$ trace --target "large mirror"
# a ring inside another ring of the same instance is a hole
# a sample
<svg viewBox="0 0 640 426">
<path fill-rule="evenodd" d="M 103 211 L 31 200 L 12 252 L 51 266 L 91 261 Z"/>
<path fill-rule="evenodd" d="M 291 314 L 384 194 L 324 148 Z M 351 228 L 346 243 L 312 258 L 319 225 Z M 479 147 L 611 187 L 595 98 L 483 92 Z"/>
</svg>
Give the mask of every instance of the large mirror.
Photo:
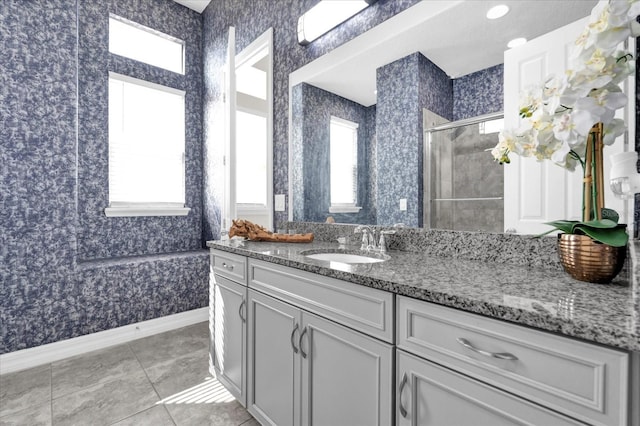
<svg viewBox="0 0 640 426">
<path fill-rule="evenodd" d="M 510 40 L 520 37 L 530 40 L 589 15 L 596 2 L 589 0 L 566 1 L 500 1 L 510 7 L 508 14 L 500 19 L 488 20 L 486 14 L 495 1 L 422 1 L 294 72 L 290 76 L 290 113 L 289 220 L 323 222 L 330 216 L 337 222 L 388 225 L 403 223 L 410 226 L 502 232 L 501 170 L 483 150 L 496 144 L 503 104 L 503 69 L 504 53 Z M 472 217 L 484 208 L 482 216 L 493 218 L 480 227 Z M 469 229 L 455 227 L 465 215 L 471 224 Z M 463 188 L 456 196 L 450 190 L 456 186 Z M 484 184 L 492 179 L 499 183 Z"/>
</svg>

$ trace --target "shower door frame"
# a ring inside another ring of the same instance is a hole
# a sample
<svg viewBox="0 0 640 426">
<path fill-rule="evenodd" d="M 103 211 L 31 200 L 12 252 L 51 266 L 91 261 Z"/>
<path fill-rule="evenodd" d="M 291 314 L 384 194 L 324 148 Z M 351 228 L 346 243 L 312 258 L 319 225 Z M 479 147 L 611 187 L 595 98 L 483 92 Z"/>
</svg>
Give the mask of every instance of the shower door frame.
<svg viewBox="0 0 640 426">
<path fill-rule="evenodd" d="M 447 130 L 488 121 L 504 118 L 504 111 L 499 112 L 489 113 L 474 117 L 450 122 L 425 129 L 425 136 L 426 146 L 423 153 L 423 227 L 427 229 L 432 229 L 431 216 L 432 198 L 432 194 L 435 190 L 433 181 L 431 178 L 432 138 L 434 132 Z M 482 197 L 477 199 L 487 200 L 496 198 Z M 465 198 L 465 200 L 471 201 L 474 198 Z"/>
</svg>

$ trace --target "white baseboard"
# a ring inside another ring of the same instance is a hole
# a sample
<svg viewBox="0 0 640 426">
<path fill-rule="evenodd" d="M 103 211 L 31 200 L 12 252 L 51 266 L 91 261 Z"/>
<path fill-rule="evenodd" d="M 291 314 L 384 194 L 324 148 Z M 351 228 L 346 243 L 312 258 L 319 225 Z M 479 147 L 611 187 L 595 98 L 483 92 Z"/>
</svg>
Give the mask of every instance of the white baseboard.
<svg viewBox="0 0 640 426">
<path fill-rule="evenodd" d="M 92 351 L 127 342 L 141 338 L 201 322 L 207 321 L 209 317 L 209 307 L 197 309 L 163 317 L 90 334 L 31 348 L 8 353 L 0 355 L 0 374 L 4 374 L 22 370 L 57 361 L 69 357 L 83 354 Z"/>
</svg>

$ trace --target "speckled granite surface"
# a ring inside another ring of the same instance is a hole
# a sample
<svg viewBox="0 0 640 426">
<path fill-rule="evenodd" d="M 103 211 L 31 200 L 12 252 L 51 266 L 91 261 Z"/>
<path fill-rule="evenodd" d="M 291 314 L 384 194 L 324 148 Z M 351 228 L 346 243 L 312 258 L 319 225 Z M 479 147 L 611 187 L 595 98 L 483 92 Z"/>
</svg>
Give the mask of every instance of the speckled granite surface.
<svg viewBox="0 0 640 426">
<path fill-rule="evenodd" d="M 605 285 L 592 284 L 576 281 L 562 271 L 502 262 L 473 260 L 457 257 L 434 256 L 429 253 L 391 250 L 387 253 L 391 259 L 381 263 L 349 265 L 305 258 L 300 252 L 308 250 L 339 249 L 338 243 L 318 241 L 308 244 L 298 244 L 228 241 L 211 241 L 206 244 L 214 248 L 359 284 L 460 309 L 589 341 L 629 350 L 640 351 L 640 261 L 640 243 L 635 241 L 631 243 L 630 256 L 633 260 L 613 283 Z"/>
<path fill-rule="evenodd" d="M 561 271 L 563 270 L 558 258 L 556 238 L 552 237 L 537 238 L 531 235 L 523 235 L 459 231 L 405 227 L 401 228 L 372 226 L 377 231 L 382 229 L 395 230 L 396 234 L 388 236 L 387 240 L 389 249 L 424 253 L 434 256 L 450 257 L 487 262 L 505 263 L 531 267 L 538 267 Z M 357 225 L 347 224 L 332 224 L 308 222 L 289 222 L 285 225 L 288 231 L 295 233 L 313 232 L 315 236 L 315 241 L 336 242 L 338 237 L 347 237 L 347 244 L 359 245 L 361 236 L 353 233 Z"/>
</svg>

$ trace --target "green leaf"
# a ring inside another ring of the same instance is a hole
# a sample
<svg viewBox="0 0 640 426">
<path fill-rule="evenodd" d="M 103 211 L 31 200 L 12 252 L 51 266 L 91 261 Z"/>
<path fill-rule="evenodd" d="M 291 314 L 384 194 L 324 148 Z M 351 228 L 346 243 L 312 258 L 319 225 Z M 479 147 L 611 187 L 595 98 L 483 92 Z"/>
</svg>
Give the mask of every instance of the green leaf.
<svg viewBox="0 0 640 426">
<path fill-rule="evenodd" d="M 625 229 L 627 225 L 619 225 L 615 228 L 599 228 L 582 226 L 578 225 L 575 230 L 587 235 L 596 241 L 615 247 L 621 247 L 626 245 L 628 241 L 628 235 Z"/>
<path fill-rule="evenodd" d="M 604 219 L 608 219 L 613 221 L 616 223 L 620 222 L 619 221 L 619 215 L 615 210 L 607 208 L 602 208 L 601 212 L 603 220 Z"/>
<path fill-rule="evenodd" d="M 610 229 L 614 228 L 618 226 L 617 222 L 615 222 L 609 219 L 603 219 L 601 220 L 595 220 L 584 222 L 578 222 L 576 226 L 592 228 L 606 229 Z"/>
<path fill-rule="evenodd" d="M 548 222 L 544 223 L 553 227 L 553 229 L 541 234 L 536 236 L 539 237 L 546 235 L 557 230 L 570 234 L 573 234 L 575 225 L 581 223 L 577 221 L 563 220 L 555 220 L 557 221 Z"/>
</svg>

